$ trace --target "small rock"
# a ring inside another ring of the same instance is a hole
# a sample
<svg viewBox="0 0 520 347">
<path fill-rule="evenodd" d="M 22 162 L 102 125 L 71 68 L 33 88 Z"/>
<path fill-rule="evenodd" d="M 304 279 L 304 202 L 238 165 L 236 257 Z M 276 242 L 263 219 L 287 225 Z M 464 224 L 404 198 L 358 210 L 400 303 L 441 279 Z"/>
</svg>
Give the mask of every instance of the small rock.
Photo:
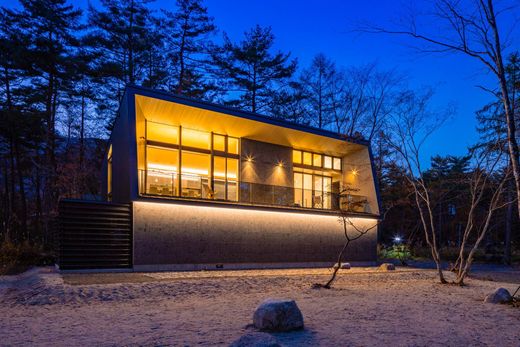
<svg viewBox="0 0 520 347">
<path fill-rule="evenodd" d="M 395 265 L 391 263 L 384 263 L 379 266 L 378 270 L 383 271 L 391 271 L 395 270 Z"/>
<path fill-rule="evenodd" d="M 231 344 L 230 347 L 282 347 L 282 345 L 278 342 L 276 338 L 269 334 L 261 332 L 251 332 L 253 333 L 248 333 L 242 336 Z"/>
<path fill-rule="evenodd" d="M 341 263 L 340 269 L 350 269 L 351 267 L 350 263 Z M 338 267 L 338 263 L 335 263 L 334 268 Z"/>
<path fill-rule="evenodd" d="M 294 300 L 283 300 L 267 299 L 258 306 L 253 315 L 253 321 L 254 325 L 257 329 L 269 331 L 289 331 L 303 328 L 303 317 L 301 312 Z"/>
<path fill-rule="evenodd" d="M 507 289 L 503 288 L 498 288 L 492 293 L 486 296 L 484 302 L 488 303 L 499 304 L 507 303 L 511 301 L 512 297 Z"/>
</svg>

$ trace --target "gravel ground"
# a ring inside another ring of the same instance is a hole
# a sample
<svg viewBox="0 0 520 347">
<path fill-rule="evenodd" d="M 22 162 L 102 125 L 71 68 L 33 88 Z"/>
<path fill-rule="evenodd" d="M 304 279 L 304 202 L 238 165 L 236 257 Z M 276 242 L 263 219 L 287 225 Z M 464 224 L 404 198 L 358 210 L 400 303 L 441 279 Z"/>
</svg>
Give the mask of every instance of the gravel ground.
<svg viewBox="0 0 520 347">
<path fill-rule="evenodd" d="M 84 274 L 60 275 L 51 268 L 38 268 L 17 276 L 0 276 L 0 345 L 13 346 L 68 346 L 85 345 L 108 346 L 201 346 L 226 345 L 250 330 L 254 308 L 266 298 L 294 298 L 303 312 L 306 328 L 301 331 L 274 335 L 286 346 L 462 346 L 520 346 L 520 309 L 505 305 L 483 304 L 484 296 L 498 287 L 504 287 L 513 292 L 518 284 L 470 278 L 466 287 L 438 284 L 433 270 L 402 269 L 392 272 L 379 272 L 369 268 L 356 268 L 342 271 L 333 290 L 311 289 L 313 283 L 324 282 L 329 274 L 329 269 L 312 269 L 150 273 Z M 513 270 L 507 279 L 512 283 L 518 274 Z"/>
</svg>

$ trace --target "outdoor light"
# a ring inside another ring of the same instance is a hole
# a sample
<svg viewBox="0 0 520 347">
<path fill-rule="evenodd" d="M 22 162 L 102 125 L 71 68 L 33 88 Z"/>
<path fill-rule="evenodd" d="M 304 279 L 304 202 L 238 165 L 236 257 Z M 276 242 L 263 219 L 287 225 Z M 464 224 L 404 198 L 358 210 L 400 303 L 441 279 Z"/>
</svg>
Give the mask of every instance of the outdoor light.
<svg viewBox="0 0 520 347">
<path fill-rule="evenodd" d="M 252 157 L 248 156 L 247 158 L 247 162 L 252 162 Z"/>
<path fill-rule="evenodd" d="M 398 236 L 394 236 L 393 241 L 398 244 L 402 242 L 402 237 Z"/>
<path fill-rule="evenodd" d="M 283 167 L 283 162 L 278 162 L 278 166 L 277 164 L 278 167 Z"/>
<path fill-rule="evenodd" d="M 355 176 L 357 176 L 358 172 L 357 169 L 352 169 L 352 174 Z"/>
</svg>

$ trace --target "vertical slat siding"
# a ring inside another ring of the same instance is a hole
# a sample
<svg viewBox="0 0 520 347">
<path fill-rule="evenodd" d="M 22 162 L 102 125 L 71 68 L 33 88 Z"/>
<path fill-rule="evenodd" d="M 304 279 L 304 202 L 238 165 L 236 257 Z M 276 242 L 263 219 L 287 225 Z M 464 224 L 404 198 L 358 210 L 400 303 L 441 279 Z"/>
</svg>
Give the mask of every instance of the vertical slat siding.
<svg viewBox="0 0 520 347">
<path fill-rule="evenodd" d="M 131 204 L 118 204 L 88 201 L 72 200 L 61 200 L 59 206 L 59 239 L 58 248 L 59 252 L 58 263 L 61 270 L 106 269 L 132 268 L 132 227 Z"/>
</svg>

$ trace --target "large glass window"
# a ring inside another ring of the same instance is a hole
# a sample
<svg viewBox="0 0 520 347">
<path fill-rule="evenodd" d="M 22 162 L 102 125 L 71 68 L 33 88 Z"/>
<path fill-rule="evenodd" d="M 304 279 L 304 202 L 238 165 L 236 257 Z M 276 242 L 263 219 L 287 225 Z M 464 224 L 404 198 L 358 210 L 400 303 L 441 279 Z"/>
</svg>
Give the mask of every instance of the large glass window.
<svg viewBox="0 0 520 347">
<path fill-rule="evenodd" d="M 177 195 L 178 188 L 177 184 L 178 180 L 178 150 L 168 148 L 153 146 L 147 146 L 146 154 L 147 160 L 147 168 L 145 180 L 146 190 L 147 193 L 153 195 L 160 195 L 173 196 Z"/>
<path fill-rule="evenodd" d="M 182 135 L 181 139 L 183 147 L 189 147 L 209 150 L 211 147 L 211 133 L 190 129 L 182 128 Z"/>
<path fill-rule="evenodd" d="M 143 153 L 144 161 L 139 172 L 140 186 L 140 192 L 152 195 L 181 196 L 191 198 L 238 200 L 239 150 L 239 139 L 225 135 L 200 131 L 182 127 L 150 122 L 146 121 L 146 138 L 143 138 Z"/>
<path fill-rule="evenodd" d="M 214 185 L 213 192 L 215 199 L 222 199 L 222 200 L 226 199 L 226 157 L 214 156 L 214 166 L 213 181 Z"/>
<path fill-rule="evenodd" d="M 239 160 L 234 158 L 227 158 L 227 172 L 226 176 L 227 182 L 227 200 L 238 201 L 238 180 Z"/>
<path fill-rule="evenodd" d="M 154 141 L 172 144 L 179 144 L 179 126 L 173 126 L 159 123 L 151 122 L 146 122 L 146 137 L 148 141 Z"/>
<path fill-rule="evenodd" d="M 332 208 L 332 177 L 324 176 L 319 174 L 315 174 L 300 172 L 294 172 L 294 205 L 309 208 L 319 208 L 328 209 Z"/>
<path fill-rule="evenodd" d="M 211 188 L 209 184 L 210 161 L 211 157 L 210 154 L 186 151 L 182 151 L 181 160 L 182 164 L 181 169 L 181 191 L 183 197 L 200 198 L 211 198 Z"/>
</svg>

